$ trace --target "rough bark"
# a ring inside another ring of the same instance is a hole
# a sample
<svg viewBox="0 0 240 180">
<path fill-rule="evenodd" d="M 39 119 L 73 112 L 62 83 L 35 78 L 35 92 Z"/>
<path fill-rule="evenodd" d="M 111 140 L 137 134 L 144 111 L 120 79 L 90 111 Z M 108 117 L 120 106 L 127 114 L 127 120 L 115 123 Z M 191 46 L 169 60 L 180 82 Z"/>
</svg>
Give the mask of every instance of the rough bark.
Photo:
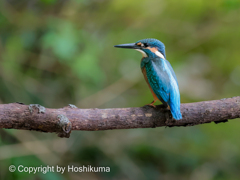
<svg viewBox="0 0 240 180">
<path fill-rule="evenodd" d="M 34 130 L 44 132 L 54 132 L 58 133 L 60 137 L 69 137 L 72 130 L 77 130 L 94 131 L 101 130 L 120 129 L 143 128 L 152 128 L 164 126 L 172 127 L 175 126 L 191 126 L 205 123 L 209 123 L 213 121 L 216 123 L 225 122 L 229 119 L 240 118 L 240 97 L 234 97 L 225 99 L 192 103 L 181 104 L 181 110 L 183 119 L 178 121 L 173 120 L 169 111 L 165 109 L 160 105 L 155 108 L 147 106 L 142 107 L 124 108 L 102 109 L 81 109 L 77 108 L 73 105 L 58 109 L 53 109 L 45 108 L 42 106 L 34 104 L 28 106 L 20 103 L 2 104 L 0 106 L 0 128 Z"/>
</svg>

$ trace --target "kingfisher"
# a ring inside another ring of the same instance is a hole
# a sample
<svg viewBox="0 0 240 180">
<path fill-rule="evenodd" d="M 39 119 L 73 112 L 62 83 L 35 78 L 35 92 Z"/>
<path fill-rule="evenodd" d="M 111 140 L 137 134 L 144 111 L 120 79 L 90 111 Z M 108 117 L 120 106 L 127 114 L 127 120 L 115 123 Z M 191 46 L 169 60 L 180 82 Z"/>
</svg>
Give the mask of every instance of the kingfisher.
<svg viewBox="0 0 240 180">
<path fill-rule="evenodd" d="M 144 39 L 140 40 L 135 43 L 124 44 L 116 45 L 113 47 L 122 48 L 134 49 L 138 51 L 142 54 L 141 65 L 141 69 L 145 79 L 149 87 L 154 99 L 149 105 L 155 107 L 154 103 L 157 101 L 161 101 L 165 107 L 171 111 L 172 117 L 176 120 L 182 119 L 180 108 L 180 95 L 178 83 L 176 76 L 170 63 L 166 59 L 165 48 L 164 44 L 160 41 L 152 38 L 147 38 L 149 39 Z"/>
</svg>

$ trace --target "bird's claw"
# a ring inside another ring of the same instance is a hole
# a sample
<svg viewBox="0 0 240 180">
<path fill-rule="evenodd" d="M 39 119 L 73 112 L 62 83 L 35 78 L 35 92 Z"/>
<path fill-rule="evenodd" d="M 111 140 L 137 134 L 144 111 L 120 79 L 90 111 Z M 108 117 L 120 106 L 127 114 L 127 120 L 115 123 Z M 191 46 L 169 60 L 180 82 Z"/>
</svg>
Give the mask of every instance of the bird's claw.
<svg viewBox="0 0 240 180">
<path fill-rule="evenodd" d="M 154 108 L 156 108 L 156 106 L 152 103 L 148 104 L 145 106 L 150 106 Z"/>
<path fill-rule="evenodd" d="M 169 105 L 165 108 L 170 111 L 170 107 Z"/>
</svg>

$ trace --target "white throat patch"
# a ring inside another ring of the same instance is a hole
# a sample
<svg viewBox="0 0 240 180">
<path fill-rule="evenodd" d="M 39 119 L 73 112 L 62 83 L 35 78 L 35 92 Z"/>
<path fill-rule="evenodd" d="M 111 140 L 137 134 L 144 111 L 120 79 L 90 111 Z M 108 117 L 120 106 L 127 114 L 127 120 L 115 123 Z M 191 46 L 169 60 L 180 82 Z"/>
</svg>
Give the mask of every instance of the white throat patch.
<svg viewBox="0 0 240 180">
<path fill-rule="evenodd" d="M 143 51 L 139 49 L 134 49 L 138 51 L 142 54 L 143 57 L 147 57 L 147 54 Z"/>
<path fill-rule="evenodd" d="M 157 51 L 155 51 L 155 54 L 159 57 L 163 59 L 165 59 L 165 58 L 161 52 Z"/>
</svg>

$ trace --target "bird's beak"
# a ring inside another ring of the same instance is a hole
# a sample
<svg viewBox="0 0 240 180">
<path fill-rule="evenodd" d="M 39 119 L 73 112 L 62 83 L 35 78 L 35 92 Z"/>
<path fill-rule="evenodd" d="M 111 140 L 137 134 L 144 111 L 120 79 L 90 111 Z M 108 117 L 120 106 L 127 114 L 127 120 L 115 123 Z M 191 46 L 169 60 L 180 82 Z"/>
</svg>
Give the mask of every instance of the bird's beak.
<svg viewBox="0 0 240 180">
<path fill-rule="evenodd" d="M 134 49 L 139 49 L 141 48 L 134 43 L 130 43 L 128 44 L 124 44 L 116 45 L 113 47 L 121 48 Z"/>
</svg>

